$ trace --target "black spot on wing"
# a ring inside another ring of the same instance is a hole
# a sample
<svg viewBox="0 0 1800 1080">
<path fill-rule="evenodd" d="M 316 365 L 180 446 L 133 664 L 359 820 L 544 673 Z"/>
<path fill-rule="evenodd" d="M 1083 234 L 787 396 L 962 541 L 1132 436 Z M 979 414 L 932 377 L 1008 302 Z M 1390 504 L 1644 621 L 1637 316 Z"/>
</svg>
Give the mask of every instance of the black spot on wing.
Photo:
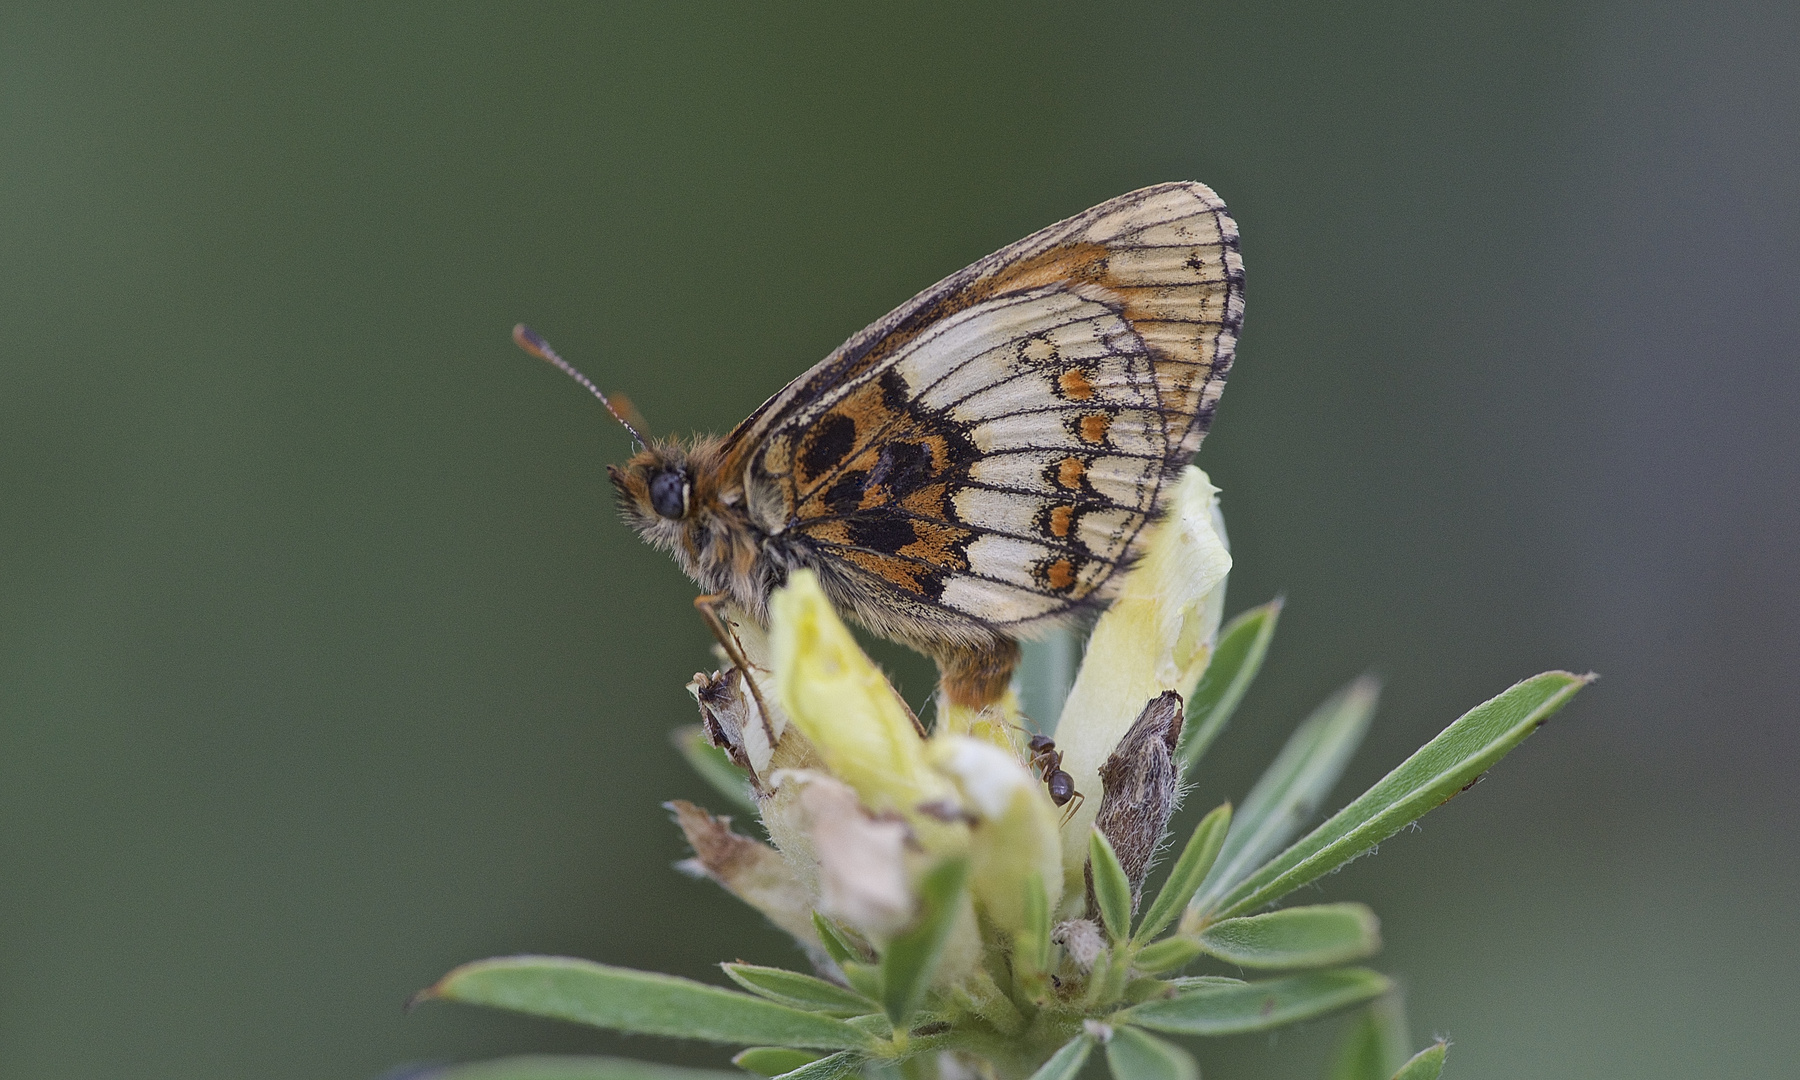
<svg viewBox="0 0 1800 1080">
<path fill-rule="evenodd" d="M 883 404 L 893 413 L 905 413 L 910 407 L 913 395 L 906 380 L 896 368 L 890 367 L 881 374 L 879 381 L 883 397 Z"/>
<path fill-rule="evenodd" d="M 863 471 L 857 470 L 846 473 L 838 479 L 826 493 L 824 500 L 831 513 L 838 515 L 845 515 L 855 512 L 860 505 L 870 475 Z"/>
<path fill-rule="evenodd" d="M 875 509 L 851 515 L 845 520 L 852 542 L 857 546 L 884 553 L 894 553 L 920 539 L 912 522 L 907 516 Z"/>
<path fill-rule="evenodd" d="M 934 478 L 935 470 L 930 449 L 923 445 L 907 442 L 890 442 L 882 447 L 876 465 L 869 473 L 868 486 L 883 488 L 895 495 L 901 497 L 927 484 Z"/>
<path fill-rule="evenodd" d="M 817 476 L 827 472 L 845 460 L 856 446 L 856 426 L 852 417 L 828 412 L 806 436 L 806 444 L 801 456 L 802 465 L 807 475 Z"/>
</svg>

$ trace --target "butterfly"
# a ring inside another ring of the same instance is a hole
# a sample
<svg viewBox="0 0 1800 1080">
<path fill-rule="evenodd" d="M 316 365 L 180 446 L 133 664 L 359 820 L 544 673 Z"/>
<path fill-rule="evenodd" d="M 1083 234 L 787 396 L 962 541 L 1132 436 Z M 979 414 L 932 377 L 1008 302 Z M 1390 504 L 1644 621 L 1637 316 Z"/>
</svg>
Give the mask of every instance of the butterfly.
<svg viewBox="0 0 1800 1080">
<path fill-rule="evenodd" d="M 943 695 L 953 704 L 977 709 L 1001 698 L 1019 658 L 1018 643 L 1109 602 L 1146 542 L 1179 473 L 1206 434 L 1232 362 L 1243 315 L 1243 270 L 1236 226 L 1217 195 L 1200 183 L 1167 183 L 1119 196 L 1020 240 L 932 286 L 856 335 L 768 400 L 725 437 L 646 441 L 613 405 L 638 447 L 624 466 L 608 467 L 623 517 L 646 541 L 670 554 L 699 587 L 729 599 L 746 617 L 766 624 L 769 593 L 800 568 L 813 569 L 833 606 L 875 634 L 910 646 L 938 661 Z M 513 333 L 520 346 L 566 370 L 605 403 L 606 396 L 522 325 Z"/>
</svg>

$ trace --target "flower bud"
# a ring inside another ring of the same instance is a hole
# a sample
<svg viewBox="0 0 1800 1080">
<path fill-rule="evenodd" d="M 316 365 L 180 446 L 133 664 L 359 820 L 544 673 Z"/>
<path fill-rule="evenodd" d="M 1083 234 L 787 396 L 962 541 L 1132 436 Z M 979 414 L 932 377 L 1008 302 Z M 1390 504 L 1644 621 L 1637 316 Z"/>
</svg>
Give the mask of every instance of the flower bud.
<svg viewBox="0 0 1800 1080">
<path fill-rule="evenodd" d="M 778 704 L 816 749 L 830 773 L 851 786 L 867 808 L 876 812 L 895 811 L 914 819 L 921 805 L 955 805 L 954 789 L 947 779 L 931 768 L 917 721 L 877 667 L 868 659 L 832 608 L 812 571 L 798 571 L 771 598 L 771 651 Z"/>
</svg>

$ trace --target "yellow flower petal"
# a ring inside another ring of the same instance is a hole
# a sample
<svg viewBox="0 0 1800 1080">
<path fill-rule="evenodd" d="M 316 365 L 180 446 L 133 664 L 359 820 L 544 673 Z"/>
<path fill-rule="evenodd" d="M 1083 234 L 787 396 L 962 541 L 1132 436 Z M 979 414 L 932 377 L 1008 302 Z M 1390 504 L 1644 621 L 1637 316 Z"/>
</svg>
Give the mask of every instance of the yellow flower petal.
<svg viewBox="0 0 1800 1080">
<path fill-rule="evenodd" d="M 877 813 L 892 810 L 913 817 L 919 806 L 953 800 L 953 789 L 946 779 L 930 767 L 922 737 L 911 714 L 877 667 L 868 659 L 830 605 L 812 571 L 797 571 L 771 598 L 771 650 L 777 699 L 795 727 L 813 744 L 828 770 L 855 790 L 865 806 Z"/>
</svg>

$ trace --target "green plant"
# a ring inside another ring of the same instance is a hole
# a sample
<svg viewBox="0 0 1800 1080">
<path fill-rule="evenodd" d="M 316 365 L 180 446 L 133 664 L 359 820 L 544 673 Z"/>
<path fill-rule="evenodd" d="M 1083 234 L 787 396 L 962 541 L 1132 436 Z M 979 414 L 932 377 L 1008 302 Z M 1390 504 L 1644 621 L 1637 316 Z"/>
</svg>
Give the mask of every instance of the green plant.
<svg viewBox="0 0 1800 1080">
<path fill-rule="evenodd" d="M 929 736 L 835 615 L 812 576 L 801 572 L 773 598 L 770 630 L 737 628 L 750 671 L 729 668 L 691 683 L 704 723 L 678 744 L 725 798 L 758 814 L 773 843 L 751 839 L 693 804 L 670 804 L 696 855 L 687 867 L 712 878 L 792 934 L 811 962 L 812 973 L 737 963 L 721 965 L 735 989 L 568 958 L 518 955 L 458 967 L 418 997 L 495 1006 L 623 1031 L 746 1046 L 733 1060 L 745 1073 L 788 1080 L 831 1080 L 859 1072 L 874 1077 L 1069 1080 L 1098 1047 L 1116 1080 L 1195 1080 L 1194 1058 L 1165 1036 L 1215 1036 L 1261 1031 L 1360 1007 L 1329 1075 L 1337 1080 L 1422 1080 L 1439 1075 L 1447 1049 L 1441 1041 L 1413 1055 L 1392 980 L 1360 965 L 1381 947 L 1376 915 L 1361 903 L 1271 906 L 1357 857 L 1466 788 L 1568 701 L 1591 678 L 1553 671 L 1525 680 L 1463 715 L 1362 795 L 1296 840 L 1366 732 L 1378 695 L 1372 679 L 1356 679 L 1305 719 L 1239 809 L 1216 807 L 1188 835 L 1159 890 L 1143 893 L 1187 774 L 1224 727 L 1260 668 L 1281 611 L 1278 601 L 1248 610 L 1220 629 L 1227 555 L 1213 487 L 1191 468 L 1145 558 L 1094 628 L 1056 730 L 1060 761 L 1027 749 L 1015 702 L 973 714 L 943 708 Z M 606 1058 L 530 1057 L 448 1068 L 444 1080 L 689 1080 L 733 1076 Z M 1252 979 L 1178 973 L 1204 956 L 1267 975 Z M 1088 796 L 1059 808 L 1042 779 L 1060 766 Z"/>
</svg>

